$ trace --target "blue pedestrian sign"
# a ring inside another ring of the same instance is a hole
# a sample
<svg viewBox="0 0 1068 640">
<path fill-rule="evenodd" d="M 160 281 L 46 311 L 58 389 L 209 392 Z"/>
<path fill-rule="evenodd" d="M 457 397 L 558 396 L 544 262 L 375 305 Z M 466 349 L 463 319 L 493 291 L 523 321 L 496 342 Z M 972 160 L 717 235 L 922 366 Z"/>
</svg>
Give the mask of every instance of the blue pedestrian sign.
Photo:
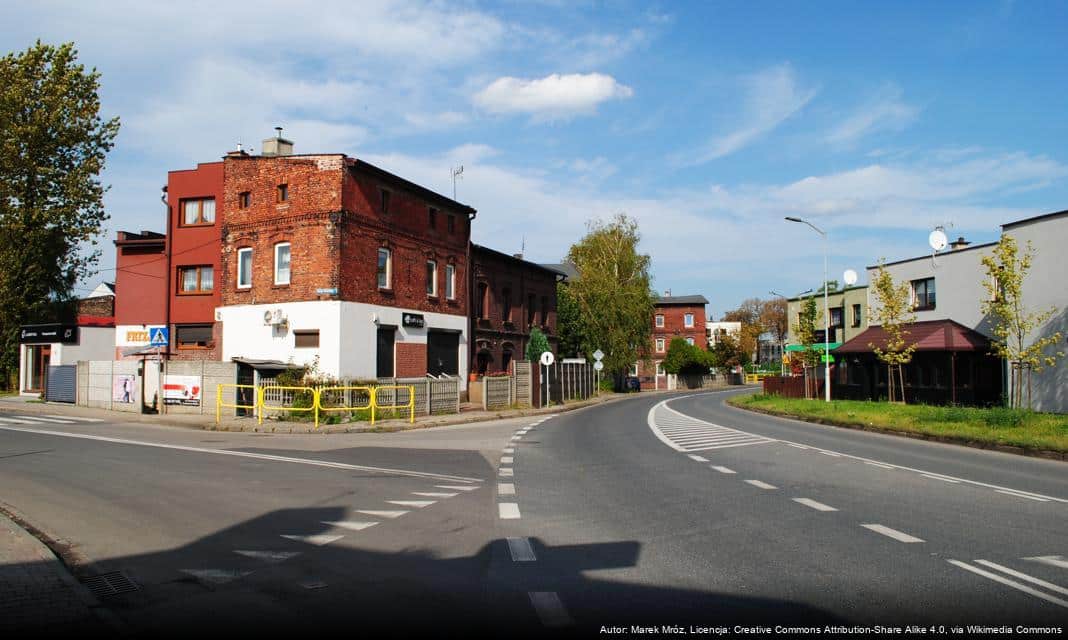
<svg viewBox="0 0 1068 640">
<path fill-rule="evenodd" d="M 150 329 L 150 345 L 154 347 L 161 347 L 169 345 L 169 329 L 165 327 L 154 327 Z"/>
</svg>

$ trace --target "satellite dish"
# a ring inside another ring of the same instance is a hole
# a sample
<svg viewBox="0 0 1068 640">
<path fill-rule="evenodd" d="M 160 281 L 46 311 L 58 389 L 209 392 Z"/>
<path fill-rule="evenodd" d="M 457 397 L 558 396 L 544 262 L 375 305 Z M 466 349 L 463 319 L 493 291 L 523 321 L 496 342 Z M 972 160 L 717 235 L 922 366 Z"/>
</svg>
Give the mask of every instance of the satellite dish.
<svg viewBox="0 0 1068 640">
<path fill-rule="evenodd" d="M 929 238 L 929 244 L 934 251 L 941 251 L 947 246 L 948 240 L 946 235 L 940 226 L 930 233 Z"/>
<path fill-rule="evenodd" d="M 850 286 L 854 285 L 857 281 L 858 277 L 857 273 L 853 269 L 849 269 L 844 272 L 843 277 L 846 286 Z"/>
</svg>

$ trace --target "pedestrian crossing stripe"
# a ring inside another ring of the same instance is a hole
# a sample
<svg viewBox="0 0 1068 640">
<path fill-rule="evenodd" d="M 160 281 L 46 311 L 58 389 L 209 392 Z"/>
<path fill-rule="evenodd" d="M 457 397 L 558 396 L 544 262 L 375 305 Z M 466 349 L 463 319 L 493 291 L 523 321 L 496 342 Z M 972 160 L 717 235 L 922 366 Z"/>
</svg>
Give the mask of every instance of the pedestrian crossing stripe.
<svg viewBox="0 0 1068 640">
<path fill-rule="evenodd" d="M 707 422 L 688 416 L 668 407 L 665 400 L 653 407 L 648 414 L 647 421 L 650 428 L 658 439 L 671 448 L 681 452 L 688 453 L 770 443 L 776 440 Z"/>
</svg>

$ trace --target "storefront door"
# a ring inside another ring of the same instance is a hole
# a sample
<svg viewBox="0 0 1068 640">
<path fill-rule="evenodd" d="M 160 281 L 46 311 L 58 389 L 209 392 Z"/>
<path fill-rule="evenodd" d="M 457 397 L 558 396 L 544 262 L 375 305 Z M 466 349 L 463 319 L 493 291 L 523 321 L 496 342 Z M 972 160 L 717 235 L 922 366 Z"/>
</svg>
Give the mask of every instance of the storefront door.
<svg viewBox="0 0 1068 640">
<path fill-rule="evenodd" d="M 377 356 L 376 377 L 394 377 L 394 355 L 395 337 L 396 329 L 393 327 L 380 327 L 377 332 Z"/>
<path fill-rule="evenodd" d="M 24 391 L 35 392 L 42 392 L 46 389 L 48 368 L 50 364 L 51 349 L 51 345 L 27 345 L 27 365 L 28 377 Z"/>
</svg>

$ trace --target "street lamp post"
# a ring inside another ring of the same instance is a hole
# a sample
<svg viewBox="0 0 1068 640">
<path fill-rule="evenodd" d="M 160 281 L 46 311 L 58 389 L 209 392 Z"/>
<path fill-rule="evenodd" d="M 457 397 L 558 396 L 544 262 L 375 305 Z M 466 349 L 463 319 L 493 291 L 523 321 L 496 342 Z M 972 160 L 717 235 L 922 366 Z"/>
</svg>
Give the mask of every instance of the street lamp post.
<svg viewBox="0 0 1068 640">
<path fill-rule="evenodd" d="M 825 354 L 824 358 L 825 370 L 825 401 L 830 403 L 830 365 L 829 342 L 829 310 L 827 276 L 828 248 L 827 236 L 826 232 L 817 227 L 810 222 L 801 218 L 786 216 L 785 220 L 792 222 L 802 223 L 807 225 L 821 235 L 824 245 L 824 275 L 823 279 L 824 301 L 825 305 L 824 314 L 824 336 Z"/>
</svg>

